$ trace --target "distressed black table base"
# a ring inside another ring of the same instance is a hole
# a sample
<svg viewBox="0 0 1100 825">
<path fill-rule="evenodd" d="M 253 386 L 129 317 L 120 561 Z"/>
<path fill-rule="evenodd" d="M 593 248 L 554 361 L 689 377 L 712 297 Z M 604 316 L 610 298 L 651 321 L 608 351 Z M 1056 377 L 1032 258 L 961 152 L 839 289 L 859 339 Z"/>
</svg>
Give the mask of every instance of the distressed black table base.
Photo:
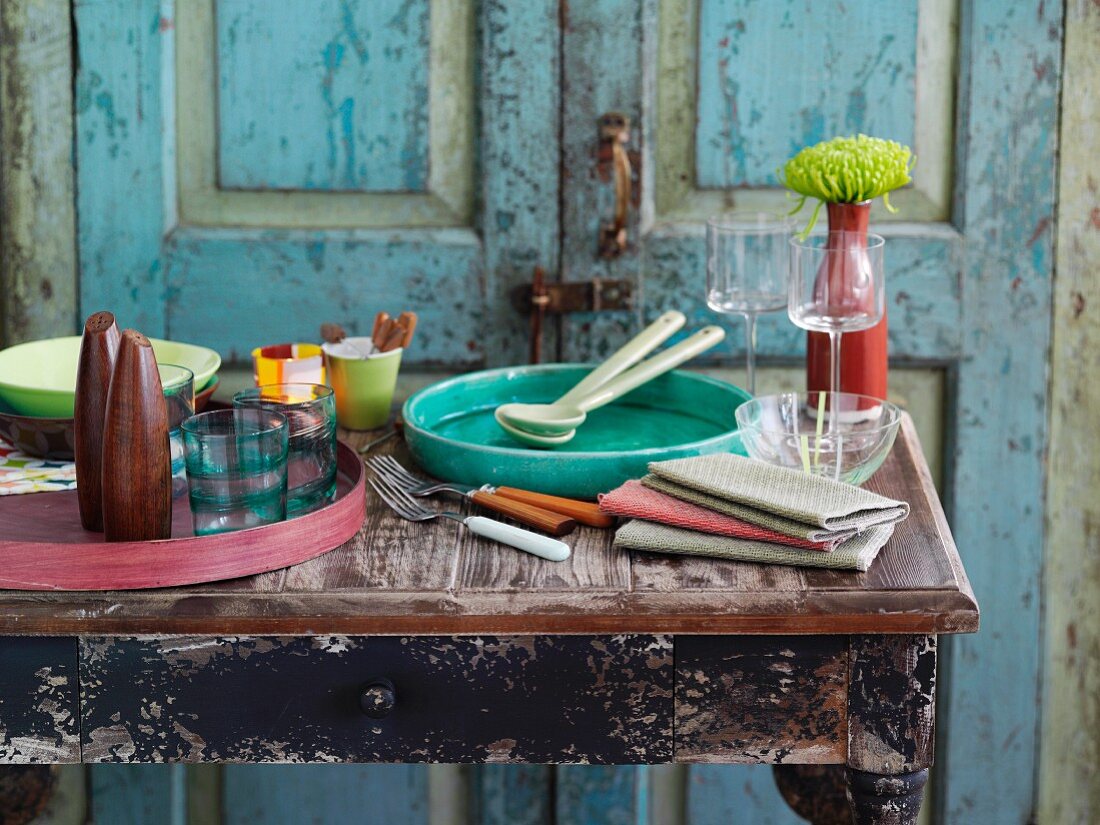
<svg viewBox="0 0 1100 825">
<path fill-rule="evenodd" d="M 816 825 L 910 825 L 917 822 L 928 773 L 927 769 L 895 776 L 877 775 L 833 765 L 784 765 L 775 767 L 773 771 L 777 787 L 786 802 L 799 816 Z"/>
<path fill-rule="evenodd" d="M 848 774 L 849 793 L 855 825 L 915 825 L 919 812 L 928 775 L 927 769 L 893 776 L 885 776 L 849 769 Z"/>
<path fill-rule="evenodd" d="M 932 756 L 937 638 L 923 635 L 785 636 L 620 635 L 451 636 L 113 637 L 0 639 L 0 660 L 7 664 L 0 688 L 0 761 L 173 762 L 589 763 L 594 764 L 729 763 L 773 765 L 787 772 L 776 778 L 793 809 L 816 823 L 851 822 L 844 785 L 857 823 L 907 823 L 916 814 Z"/>
</svg>

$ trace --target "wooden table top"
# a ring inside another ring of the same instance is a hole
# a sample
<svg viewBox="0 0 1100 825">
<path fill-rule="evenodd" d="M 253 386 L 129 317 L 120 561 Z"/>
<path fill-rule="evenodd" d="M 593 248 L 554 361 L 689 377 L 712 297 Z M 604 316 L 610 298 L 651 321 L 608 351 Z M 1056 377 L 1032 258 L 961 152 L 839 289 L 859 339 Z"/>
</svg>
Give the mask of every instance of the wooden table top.
<svg viewBox="0 0 1100 825">
<path fill-rule="evenodd" d="M 616 550 L 611 547 L 612 531 L 581 528 L 566 538 L 574 550 L 568 562 L 551 563 L 471 535 L 455 522 L 410 523 L 395 517 L 369 489 L 367 521 L 354 539 L 338 549 L 295 567 L 227 582 L 157 590 L 84 593 L 0 591 L 0 633 L 5 634 L 326 634 L 424 635 L 447 634 L 604 634 L 627 633 L 745 634 L 949 633 L 977 631 L 980 614 L 908 416 L 890 456 L 866 486 L 887 496 L 908 501 L 912 511 L 865 574 Z M 392 453 L 412 466 L 402 443 L 392 438 L 371 452 Z M 360 446 L 379 434 L 343 434 L 349 442 Z"/>
</svg>

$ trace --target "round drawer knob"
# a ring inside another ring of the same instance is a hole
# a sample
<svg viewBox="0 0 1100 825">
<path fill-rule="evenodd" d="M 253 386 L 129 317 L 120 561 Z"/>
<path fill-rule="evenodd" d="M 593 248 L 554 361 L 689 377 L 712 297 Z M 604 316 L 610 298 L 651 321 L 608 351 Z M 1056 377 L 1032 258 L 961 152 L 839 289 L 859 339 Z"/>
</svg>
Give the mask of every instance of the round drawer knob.
<svg viewBox="0 0 1100 825">
<path fill-rule="evenodd" d="M 360 692 L 359 701 L 360 709 L 366 716 L 377 719 L 385 718 L 394 709 L 396 702 L 396 693 L 393 683 L 388 679 L 379 677 L 372 679 L 363 685 Z"/>
</svg>

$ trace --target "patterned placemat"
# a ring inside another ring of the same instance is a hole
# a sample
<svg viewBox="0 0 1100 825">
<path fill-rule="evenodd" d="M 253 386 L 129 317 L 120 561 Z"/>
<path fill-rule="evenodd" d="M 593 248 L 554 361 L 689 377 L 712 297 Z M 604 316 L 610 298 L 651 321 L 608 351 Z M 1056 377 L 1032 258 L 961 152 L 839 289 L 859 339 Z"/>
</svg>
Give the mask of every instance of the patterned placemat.
<svg viewBox="0 0 1100 825">
<path fill-rule="evenodd" d="M 7 441 L 0 439 L 0 496 L 42 492 L 71 490 L 76 488 L 75 462 L 44 459 L 27 455 L 19 451 Z"/>
</svg>

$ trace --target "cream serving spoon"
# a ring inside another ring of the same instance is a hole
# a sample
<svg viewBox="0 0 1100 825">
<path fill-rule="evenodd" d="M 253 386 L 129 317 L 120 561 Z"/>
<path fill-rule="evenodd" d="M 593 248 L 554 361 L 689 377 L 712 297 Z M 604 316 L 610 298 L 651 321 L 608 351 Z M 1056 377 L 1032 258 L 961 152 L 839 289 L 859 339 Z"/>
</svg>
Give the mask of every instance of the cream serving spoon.
<svg viewBox="0 0 1100 825">
<path fill-rule="evenodd" d="M 533 446 L 544 447 L 560 446 L 574 438 L 577 427 L 583 424 L 588 412 L 599 408 L 702 353 L 720 342 L 726 334 L 719 326 L 708 326 L 676 345 L 656 355 L 597 387 L 583 397 L 567 403 L 558 402 L 547 405 L 524 405 L 523 416 L 505 415 L 505 405 L 496 410 L 496 421 L 513 438 Z"/>
<path fill-rule="evenodd" d="M 502 405 L 496 409 L 496 418 L 504 430 L 521 429 L 536 435 L 559 436 L 584 422 L 584 414 L 573 412 L 567 415 L 563 408 L 573 407 L 579 400 L 634 365 L 684 326 L 686 319 L 683 313 L 673 310 L 663 314 L 587 375 L 571 389 L 551 404 L 534 404 L 515 402 Z M 542 426 L 547 417 L 559 423 Z M 568 427 L 566 421 L 573 421 Z"/>
</svg>

